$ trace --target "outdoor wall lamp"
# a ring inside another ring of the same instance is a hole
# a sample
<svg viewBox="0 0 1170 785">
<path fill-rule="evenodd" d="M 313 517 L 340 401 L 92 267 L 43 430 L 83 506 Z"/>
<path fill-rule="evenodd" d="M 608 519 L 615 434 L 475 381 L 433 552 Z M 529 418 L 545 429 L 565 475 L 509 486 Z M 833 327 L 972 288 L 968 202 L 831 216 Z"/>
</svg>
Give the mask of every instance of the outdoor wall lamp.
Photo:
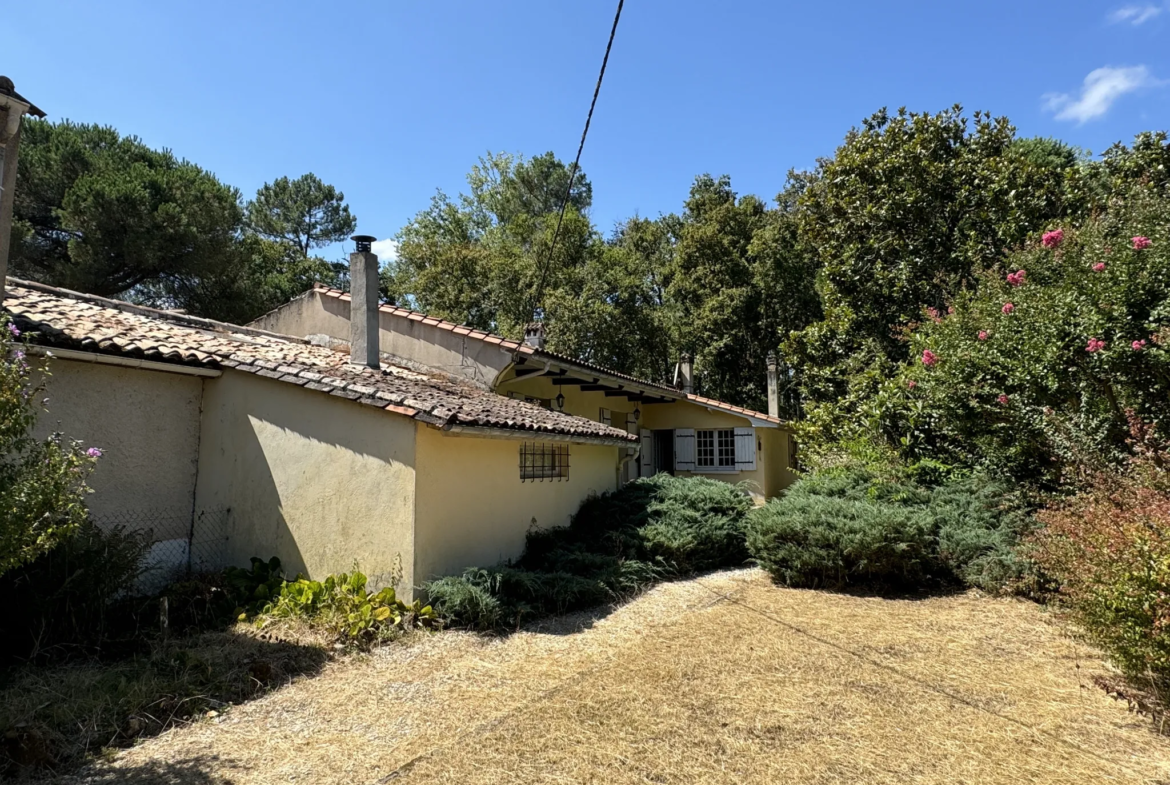
<svg viewBox="0 0 1170 785">
<path fill-rule="evenodd" d="M 558 392 L 558 394 L 555 399 L 558 410 L 563 411 L 565 402 L 565 397 L 562 392 Z"/>
<path fill-rule="evenodd" d="M 632 413 L 635 420 L 640 419 L 641 413 L 640 409 L 636 406 Z"/>
</svg>

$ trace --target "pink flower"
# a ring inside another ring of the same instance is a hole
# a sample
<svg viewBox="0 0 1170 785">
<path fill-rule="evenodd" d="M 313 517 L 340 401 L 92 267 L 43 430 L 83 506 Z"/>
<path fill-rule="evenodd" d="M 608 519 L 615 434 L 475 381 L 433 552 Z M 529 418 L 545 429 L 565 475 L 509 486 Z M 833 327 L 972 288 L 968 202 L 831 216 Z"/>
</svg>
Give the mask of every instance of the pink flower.
<svg viewBox="0 0 1170 785">
<path fill-rule="evenodd" d="M 1141 351 L 1145 348 L 1147 344 L 1147 340 L 1141 339 L 1143 340 L 1136 340 L 1131 343 L 1131 348 L 1135 351 Z"/>
<path fill-rule="evenodd" d="M 921 359 L 922 363 L 927 366 L 934 366 L 938 361 L 938 357 L 931 350 L 927 349 L 923 351 Z"/>
<path fill-rule="evenodd" d="M 1098 262 L 1092 266 L 1092 269 L 1097 272 L 1103 272 L 1106 268 L 1105 262 Z"/>
<path fill-rule="evenodd" d="M 1002 405 L 1006 405 L 1009 401 L 1009 397 L 1005 394 L 1001 393 L 997 398 L 998 403 Z"/>
<path fill-rule="evenodd" d="M 87 449 L 85 454 L 89 457 L 96 459 L 102 456 L 103 452 L 100 448 L 92 447 Z"/>
<path fill-rule="evenodd" d="M 1152 244 L 1150 238 L 1143 236 L 1136 236 L 1132 238 L 1132 246 L 1134 250 L 1142 250 L 1149 247 Z"/>
<path fill-rule="evenodd" d="M 1015 306 L 1010 302 L 1008 302 L 1003 305 L 1001 310 L 1003 314 L 1011 314 L 1014 310 Z"/>
<path fill-rule="evenodd" d="M 1042 245 L 1046 248 L 1055 248 L 1060 245 L 1063 240 L 1063 229 L 1056 229 L 1051 231 L 1044 233 L 1042 237 Z"/>
<path fill-rule="evenodd" d="M 914 380 L 910 380 L 906 383 L 909 389 L 913 389 L 917 386 L 917 382 Z"/>
<path fill-rule="evenodd" d="M 989 333 L 985 330 L 981 330 L 978 334 L 978 340 L 982 341 L 986 341 L 989 337 Z"/>
<path fill-rule="evenodd" d="M 12 337 L 19 337 L 21 334 L 20 330 L 13 324 L 9 323 L 7 326 L 10 333 Z"/>
<path fill-rule="evenodd" d="M 929 317 L 933 322 L 938 323 L 941 321 L 940 312 L 935 308 L 931 307 L 927 307 L 926 311 Z"/>
<path fill-rule="evenodd" d="M 1022 269 L 1013 274 L 1009 273 L 1007 276 L 1007 281 L 1012 287 L 1017 287 L 1023 284 L 1025 279 L 1026 271 Z"/>
<path fill-rule="evenodd" d="M 1105 348 L 1105 341 L 1091 337 L 1088 341 L 1086 348 L 1086 351 L 1090 353 L 1094 353 Z"/>
</svg>

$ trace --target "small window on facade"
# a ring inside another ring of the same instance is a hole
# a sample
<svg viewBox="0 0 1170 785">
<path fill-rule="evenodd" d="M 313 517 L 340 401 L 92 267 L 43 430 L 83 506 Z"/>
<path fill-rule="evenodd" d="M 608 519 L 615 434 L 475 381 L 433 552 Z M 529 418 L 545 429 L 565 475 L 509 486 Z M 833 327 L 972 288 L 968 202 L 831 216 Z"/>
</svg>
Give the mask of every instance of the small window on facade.
<svg viewBox="0 0 1170 785">
<path fill-rule="evenodd" d="M 733 429 L 696 430 L 695 434 L 696 442 L 696 466 L 705 468 L 728 469 L 734 469 L 736 464 L 735 457 L 735 438 Z"/>
<path fill-rule="evenodd" d="M 520 448 L 520 477 L 522 481 L 562 480 L 569 479 L 569 444 L 552 444 L 529 442 L 522 442 Z"/>
</svg>

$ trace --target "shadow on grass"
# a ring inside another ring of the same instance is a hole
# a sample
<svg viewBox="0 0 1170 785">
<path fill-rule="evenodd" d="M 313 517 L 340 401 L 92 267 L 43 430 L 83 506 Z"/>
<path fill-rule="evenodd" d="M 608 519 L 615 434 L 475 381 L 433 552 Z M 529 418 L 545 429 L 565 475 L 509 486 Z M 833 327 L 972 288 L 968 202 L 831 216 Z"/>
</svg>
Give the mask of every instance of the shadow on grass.
<svg viewBox="0 0 1170 785">
<path fill-rule="evenodd" d="M 7 671 L 0 683 L 0 776 L 70 773 L 110 749 L 129 746 L 137 741 L 280 688 L 294 679 L 318 674 L 331 656 L 323 647 L 275 639 L 245 626 L 151 643 L 148 651 L 114 661 L 89 661 L 53 666 L 24 665 Z M 138 780 L 127 774 L 94 782 L 228 782 L 222 779 L 201 778 L 198 762 L 186 762 L 167 772 L 143 772 Z"/>
<path fill-rule="evenodd" d="M 138 765 L 115 767 L 104 765 L 93 765 L 71 776 L 53 780 L 60 785 L 231 785 L 235 781 L 229 776 L 233 764 L 224 761 L 217 756 L 201 756 L 172 762 L 151 761 Z"/>
</svg>

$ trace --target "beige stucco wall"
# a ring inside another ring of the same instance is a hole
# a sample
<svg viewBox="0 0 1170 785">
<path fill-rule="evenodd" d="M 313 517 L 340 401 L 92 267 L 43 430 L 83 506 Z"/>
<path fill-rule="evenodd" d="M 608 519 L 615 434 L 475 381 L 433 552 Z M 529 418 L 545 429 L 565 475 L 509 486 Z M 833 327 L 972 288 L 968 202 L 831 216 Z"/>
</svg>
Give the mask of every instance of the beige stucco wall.
<svg viewBox="0 0 1170 785">
<path fill-rule="evenodd" d="M 87 497 L 87 504 L 98 523 L 124 523 L 132 527 L 151 527 L 159 539 L 187 536 L 196 480 L 201 398 L 203 378 L 169 373 L 53 358 L 49 362 L 47 385 L 48 411 L 41 413 L 33 433 L 40 439 L 55 431 L 104 451 L 89 481 L 95 492 Z"/>
<path fill-rule="evenodd" d="M 280 556 L 287 573 L 305 572 L 312 578 L 352 569 L 355 563 L 378 585 L 392 585 L 408 595 L 415 581 L 412 563 L 415 465 L 415 422 L 408 418 L 285 383 L 235 371 L 226 371 L 222 377 L 207 383 L 197 500 L 201 508 L 230 508 L 228 559 L 245 566 L 251 556 Z"/>
<path fill-rule="evenodd" d="M 552 379 L 546 376 L 515 380 L 509 374 L 497 387 L 498 392 L 505 394 L 509 391 L 544 399 L 554 399 L 559 392 L 565 396 L 564 411 L 598 421 L 601 407 L 609 409 L 614 413 L 612 424 L 622 428 L 625 422 L 618 415 L 640 409 L 639 429 L 657 430 L 681 428 L 699 429 L 749 427 L 752 421 L 745 417 L 712 409 L 687 401 L 656 404 L 643 404 L 620 397 L 608 397 L 601 391 L 582 391 L 579 386 L 553 384 Z M 755 427 L 757 441 L 756 470 L 735 472 L 678 472 L 679 476 L 705 476 L 733 483 L 744 483 L 751 494 L 759 499 L 772 498 L 796 480 L 787 467 L 788 430 L 781 428 Z"/>
<path fill-rule="evenodd" d="M 520 441 L 448 435 L 420 424 L 417 441 L 417 469 L 415 555 L 414 575 L 418 581 L 441 575 L 457 573 L 469 566 L 489 566 L 522 553 L 526 533 L 532 525 L 542 528 L 567 524 L 586 497 L 616 488 L 618 448 L 598 445 L 570 444 L 570 478 L 559 481 L 521 481 L 519 471 Z"/>
<path fill-rule="evenodd" d="M 511 354 L 497 346 L 382 310 L 379 314 L 380 324 L 379 345 L 380 351 L 464 378 L 489 388 L 512 361 Z M 301 337 L 318 334 L 348 342 L 350 338 L 350 302 L 338 298 L 323 296 L 319 291 L 312 291 L 251 323 L 253 327 L 279 333 Z"/>
</svg>

